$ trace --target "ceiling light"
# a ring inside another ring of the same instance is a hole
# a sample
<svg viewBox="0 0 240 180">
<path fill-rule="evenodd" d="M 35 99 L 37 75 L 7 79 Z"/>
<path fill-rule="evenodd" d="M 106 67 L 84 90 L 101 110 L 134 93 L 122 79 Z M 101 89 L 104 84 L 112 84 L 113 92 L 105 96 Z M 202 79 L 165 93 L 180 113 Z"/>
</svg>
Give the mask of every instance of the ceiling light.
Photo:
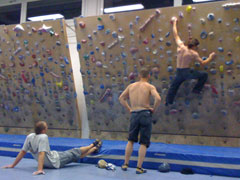
<svg viewBox="0 0 240 180">
<path fill-rule="evenodd" d="M 133 5 L 121 6 L 109 8 L 105 8 L 104 11 L 104 13 L 110 13 L 119 12 L 128 11 L 137 10 L 144 9 L 144 6 L 141 4 L 135 4 Z"/>
<path fill-rule="evenodd" d="M 52 14 L 50 15 L 46 15 L 33 17 L 29 17 L 28 20 L 33 21 L 38 21 L 49 20 L 53 20 L 57 19 L 64 18 L 64 16 L 60 14 Z"/>
</svg>

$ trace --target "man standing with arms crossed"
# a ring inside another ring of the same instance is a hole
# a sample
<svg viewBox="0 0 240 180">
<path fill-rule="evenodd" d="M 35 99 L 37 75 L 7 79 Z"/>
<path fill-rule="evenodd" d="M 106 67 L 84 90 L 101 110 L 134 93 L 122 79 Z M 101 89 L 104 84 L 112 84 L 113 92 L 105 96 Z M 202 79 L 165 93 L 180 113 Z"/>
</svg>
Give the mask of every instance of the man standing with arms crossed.
<svg viewBox="0 0 240 180">
<path fill-rule="evenodd" d="M 173 104 L 175 96 L 178 90 L 178 89 L 183 82 L 188 79 L 198 79 L 198 81 L 192 91 L 194 93 L 200 94 L 204 85 L 207 80 L 208 76 L 207 72 L 202 72 L 192 69 L 190 69 L 190 63 L 194 60 L 198 61 L 201 65 L 205 65 L 215 58 L 215 52 L 212 52 L 206 60 L 202 60 L 196 50 L 198 49 L 199 41 L 196 39 L 189 40 L 187 46 L 182 42 L 178 34 L 177 27 L 177 18 L 173 16 L 172 20 L 173 26 L 173 32 L 174 38 L 178 47 L 177 48 L 177 67 L 176 76 L 172 82 L 167 95 L 166 100 L 166 104 L 164 105 Z"/>
<path fill-rule="evenodd" d="M 122 166 L 122 170 L 126 171 L 128 167 L 129 161 L 133 150 L 133 146 L 134 142 L 138 142 L 138 135 L 140 131 L 140 146 L 138 154 L 138 160 L 136 172 L 138 174 L 146 173 L 146 170 L 142 168 L 142 164 L 146 155 L 146 151 L 150 144 L 150 140 L 152 127 L 152 115 L 157 109 L 160 104 L 161 99 L 156 89 L 153 85 L 149 84 L 148 81 L 150 77 L 149 70 L 143 68 L 140 72 L 140 81 L 134 83 L 129 85 L 120 96 L 119 99 L 120 102 L 131 114 L 129 134 L 128 142 L 125 151 L 125 161 Z M 150 103 L 150 96 L 154 96 L 154 104 L 152 109 Z M 130 106 L 127 101 L 128 97 L 130 101 Z"/>
</svg>

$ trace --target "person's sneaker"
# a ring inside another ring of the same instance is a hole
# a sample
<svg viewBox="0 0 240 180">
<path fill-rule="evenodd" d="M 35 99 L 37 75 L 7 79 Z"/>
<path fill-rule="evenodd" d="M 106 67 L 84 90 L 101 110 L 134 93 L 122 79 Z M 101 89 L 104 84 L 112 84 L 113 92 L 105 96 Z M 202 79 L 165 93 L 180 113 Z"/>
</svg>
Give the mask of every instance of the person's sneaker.
<svg viewBox="0 0 240 180">
<path fill-rule="evenodd" d="M 100 139 L 96 139 L 92 144 L 95 146 L 97 146 L 101 140 Z"/>
<path fill-rule="evenodd" d="M 100 150 L 102 146 L 102 142 L 103 141 L 99 140 L 97 145 L 95 146 L 96 148 L 97 149 L 93 152 L 95 153 L 99 153 Z"/>
<path fill-rule="evenodd" d="M 142 174 L 147 172 L 147 170 L 142 168 L 138 168 L 137 166 L 136 173 L 137 174 Z"/>
<path fill-rule="evenodd" d="M 129 164 L 123 164 L 121 167 L 121 168 L 123 171 L 127 171 L 128 165 Z"/>
</svg>

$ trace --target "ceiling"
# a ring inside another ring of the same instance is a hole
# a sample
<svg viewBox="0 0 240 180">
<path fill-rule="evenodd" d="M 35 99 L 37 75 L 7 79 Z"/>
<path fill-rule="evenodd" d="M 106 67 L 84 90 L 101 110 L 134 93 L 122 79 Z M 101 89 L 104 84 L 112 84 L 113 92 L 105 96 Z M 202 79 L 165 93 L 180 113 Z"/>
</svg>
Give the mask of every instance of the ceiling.
<svg viewBox="0 0 240 180">
<path fill-rule="evenodd" d="M 27 9 L 27 17 L 31 17 L 50 14 L 59 13 L 63 15 L 64 15 L 65 19 L 69 19 L 80 16 L 81 14 L 81 8 L 82 0 L 39 0 L 41 1 L 31 2 L 27 4 L 28 8 Z M 150 9 L 158 7 L 166 7 L 173 6 L 173 1 L 175 0 L 105 0 L 104 3 L 104 8 L 111 7 L 140 3 L 144 5 L 145 9 Z M 11 24 L 15 24 L 19 23 L 20 19 L 21 5 L 20 4 L 16 5 L 15 5 L 0 7 L 0 24 L 4 24 L 6 25 Z M 183 5 L 189 4 L 193 4 L 192 0 L 183 0 Z"/>
</svg>

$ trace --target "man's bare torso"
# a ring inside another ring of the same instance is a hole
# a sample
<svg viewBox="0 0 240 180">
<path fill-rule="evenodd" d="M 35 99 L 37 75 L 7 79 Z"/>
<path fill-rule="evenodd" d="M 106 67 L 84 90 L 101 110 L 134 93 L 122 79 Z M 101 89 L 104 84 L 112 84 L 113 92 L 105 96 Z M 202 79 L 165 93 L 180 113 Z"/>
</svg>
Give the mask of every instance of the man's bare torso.
<svg viewBox="0 0 240 180">
<path fill-rule="evenodd" d="M 130 85 L 129 90 L 129 95 L 130 103 L 132 111 L 137 111 L 146 109 L 150 109 L 150 97 L 151 93 L 152 85 L 147 82 L 143 81 L 138 81 L 140 82 L 136 82 Z"/>
<path fill-rule="evenodd" d="M 192 60 L 194 60 L 194 53 L 195 53 L 194 51 L 189 49 L 185 46 L 183 45 L 182 47 L 178 47 L 177 50 L 177 68 L 189 68 L 190 66 L 190 62 L 191 64 Z"/>
</svg>

